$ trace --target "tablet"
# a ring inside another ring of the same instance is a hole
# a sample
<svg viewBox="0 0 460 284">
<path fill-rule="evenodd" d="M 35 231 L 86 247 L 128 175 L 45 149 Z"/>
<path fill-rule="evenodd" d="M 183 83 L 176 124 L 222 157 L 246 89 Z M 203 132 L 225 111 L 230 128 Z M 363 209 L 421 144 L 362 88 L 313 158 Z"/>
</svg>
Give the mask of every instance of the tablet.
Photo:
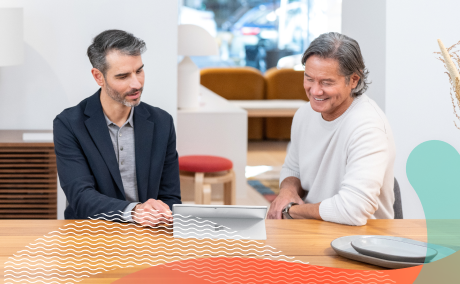
<svg viewBox="0 0 460 284">
<path fill-rule="evenodd" d="M 173 204 L 173 211 L 174 220 L 173 229 L 173 236 L 176 238 L 205 238 L 228 239 L 249 239 L 266 240 L 265 220 L 268 208 L 265 206 L 250 206 L 228 205 L 201 205 Z"/>
</svg>

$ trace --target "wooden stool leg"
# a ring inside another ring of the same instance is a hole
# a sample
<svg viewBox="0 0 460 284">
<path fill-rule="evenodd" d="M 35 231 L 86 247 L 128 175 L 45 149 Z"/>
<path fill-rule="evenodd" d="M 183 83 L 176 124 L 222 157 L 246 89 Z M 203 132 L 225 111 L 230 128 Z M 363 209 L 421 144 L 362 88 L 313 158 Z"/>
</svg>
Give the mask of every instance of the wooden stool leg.
<svg viewBox="0 0 460 284">
<path fill-rule="evenodd" d="M 234 170 L 231 170 L 232 178 L 232 180 L 224 184 L 224 205 L 235 205 L 236 203 L 236 188 L 235 175 L 233 171 Z"/>
<path fill-rule="evenodd" d="M 202 204 L 203 200 L 202 191 L 203 193 L 203 187 L 204 173 L 200 173 L 199 172 L 195 173 L 194 187 L 195 193 L 195 204 Z"/>
<path fill-rule="evenodd" d="M 231 197 L 231 203 L 232 205 L 236 205 L 236 178 L 235 173 L 232 168 L 232 170 L 231 171 L 233 176 L 231 185 L 232 189 L 231 192 L 232 190 Z"/>
<path fill-rule="evenodd" d="M 229 182 L 224 183 L 224 205 L 234 205 L 231 202 L 231 192 L 232 188 L 231 185 L 231 181 Z"/>
<path fill-rule="evenodd" d="M 203 189 L 203 204 L 211 204 L 211 185 L 209 184 L 204 184 Z"/>
</svg>

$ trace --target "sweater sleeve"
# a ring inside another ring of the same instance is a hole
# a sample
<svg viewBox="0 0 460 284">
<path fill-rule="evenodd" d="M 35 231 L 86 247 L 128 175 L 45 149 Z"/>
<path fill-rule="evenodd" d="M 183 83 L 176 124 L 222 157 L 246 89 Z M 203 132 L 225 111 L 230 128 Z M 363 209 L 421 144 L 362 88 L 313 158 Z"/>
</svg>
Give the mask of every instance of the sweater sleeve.
<svg viewBox="0 0 460 284">
<path fill-rule="evenodd" d="M 386 134 L 383 130 L 373 127 L 354 133 L 350 138 L 347 149 L 347 162 L 344 175 L 339 192 L 335 195 L 322 201 L 319 208 L 321 218 L 326 221 L 351 225 L 361 226 L 366 224 L 368 219 L 373 215 L 378 208 L 378 199 L 383 183 L 385 172 L 389 162 L 389 142 Z"/>
</svg>

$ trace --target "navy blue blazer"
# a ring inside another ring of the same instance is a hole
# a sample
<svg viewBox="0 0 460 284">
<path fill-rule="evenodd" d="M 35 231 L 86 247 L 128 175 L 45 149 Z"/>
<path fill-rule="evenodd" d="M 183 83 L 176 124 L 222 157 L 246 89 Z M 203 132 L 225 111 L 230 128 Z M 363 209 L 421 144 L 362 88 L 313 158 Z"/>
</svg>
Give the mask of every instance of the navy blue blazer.
<svg viewBox="0 0 460 284">
<path fill-rule="evenodd" d="M 114 211 L 111 215 L 123 211 L 130 202 L 126 200 L 121 177 L 112 143 L 101 105 L 99 89 L 95 94 L 81 102 L 76 106 L 66 109 L 55 118 L 53 122 L 54 141 L 59 179 L 69 204 L 65 211 L 65 219 L 85 219 L 96 214 Z M 175 131 L 172 117 L 166 112 L 160 109 L 141 102 L 134 110 L 135 160 L 139 201 L 143 203 L 151 198 L 159 199 L 170 206 L 181 203 L 178 159 Z"/>
</svg>

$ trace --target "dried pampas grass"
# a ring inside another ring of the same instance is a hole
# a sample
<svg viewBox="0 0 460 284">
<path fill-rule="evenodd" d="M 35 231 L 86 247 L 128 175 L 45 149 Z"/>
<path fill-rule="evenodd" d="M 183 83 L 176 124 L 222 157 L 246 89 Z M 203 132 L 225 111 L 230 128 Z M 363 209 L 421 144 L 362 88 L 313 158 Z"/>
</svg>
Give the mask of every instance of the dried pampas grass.
<svg viewBox="0 0 460 284">
<path fill-rule="evenodd" d="M 460 75 L 458 69 L 460 66 L 460 58 L 459 54 L 460 50 L 454 50 L 460 43 L 460 41 L 448 48 L 447 49 L 439 38 L 438 42 L 441 52 L 435 52 L 435 54 L 439 54 L 442 56 L 437 58 L 444 63 L 444 67 L 446 68 L 448 72 L 444 72 L 448 75 L 450 84 L 451 85 L 450 92 L 452 102 L 454 111 L 453 112 L 456 118 L 460 121 L 460 117 L 458 112 L 460 112 Z M 459 130 L 460 128 L 454 119 L 454 124 Z M 456 101 L 455 103 L 454 95 L 455 94 Z M 459 111 L 456 110 L 458 106 Z"/>
</svg>

